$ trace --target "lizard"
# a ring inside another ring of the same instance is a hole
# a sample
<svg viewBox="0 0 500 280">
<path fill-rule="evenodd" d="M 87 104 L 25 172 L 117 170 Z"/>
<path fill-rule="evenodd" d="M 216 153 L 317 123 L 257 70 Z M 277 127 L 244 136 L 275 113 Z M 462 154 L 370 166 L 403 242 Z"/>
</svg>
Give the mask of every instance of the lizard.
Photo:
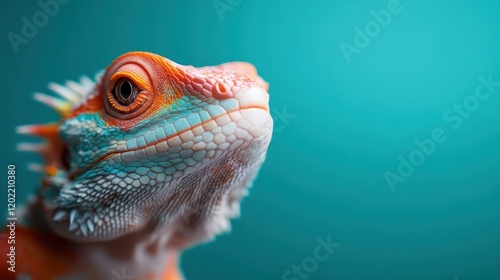
<svg viewBox="0 0 500 280">
<path fill-rule="evenodd" d="M 20 211 L 16 246 L 17 257 L 16 270 L 17 279 L 185 279 L 179 267 L 179 258 L 182 251 L 199 243 L 211 241 L 219 234 L 230 230 L 230 219 L 239 216 L 241 199 L 246 195 L 264 160 L 271 140 L 273 123 L 269 108 L 268 84 L 260 77 L 252 63 L 234 62 L 198 68 L 179 64 L 159 55 L 146 52 L 129 52 L 118 57 L 94 80 L 84 76 L 79 82 L 69 81 L 64 85 L 52 83 L 48 86 L 60 96 L 37 93 L 33 97 L 59 112 L 60 120 L 54 123 L 18 127 L 18 133 L 38 136 L 45 139 L 44 145 L 20 144 L 19 149 L 40 152 L 44 163 L 38 167 L 44 174 L 37 192 Z M 0 273 L 0 279 L 16 279 L 3 262 Z M 8 234 L 5 230 L 1 242 L 3 255 L 8 253 L 5 239 Z"/>
</svg>

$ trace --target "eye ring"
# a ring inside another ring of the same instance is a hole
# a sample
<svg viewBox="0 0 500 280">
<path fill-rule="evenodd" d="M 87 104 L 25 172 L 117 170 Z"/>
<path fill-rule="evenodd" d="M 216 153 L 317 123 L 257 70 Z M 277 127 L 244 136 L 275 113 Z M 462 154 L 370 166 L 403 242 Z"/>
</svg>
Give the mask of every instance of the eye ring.
<svg viewBox="0 0 500 280">
<path fill-rule="evenodd" d="M 137 85 L 131 80 L 127 78 L 120 78 L 116 83 L 113 90 L 113 96 L 114 98 L 117 102 L 118 103 L 123 106 L 128 106 L 134 102 L 139 94 L 140 91 Z"/>
<path fill-rule="evenodd" d="M 119 126 L 121 128 L 127 128 L 135 121 L 142 119 L 143 116 L 155 103 L 156 90 L 152 81 L 150 73 L 153 72 L 139 63 L 120 63 L 109 67 L 103 79 L 102 90 L 103 94 L 104 108 L 103 116 L 108 123 Z"/>
<path fill-rule="evenodd" d="M 107 101 L 105 105 L 107 114 L 118 119 L 131 119 L 140 115 L 151 106 L 152 102 L 151 98 L 147 98 L 151 95 L 146 88 L 139 87 L 132 77 L 120 77 L 114 82 L 110 82 L 109 89 L 107 92 Z"/>
</svg>

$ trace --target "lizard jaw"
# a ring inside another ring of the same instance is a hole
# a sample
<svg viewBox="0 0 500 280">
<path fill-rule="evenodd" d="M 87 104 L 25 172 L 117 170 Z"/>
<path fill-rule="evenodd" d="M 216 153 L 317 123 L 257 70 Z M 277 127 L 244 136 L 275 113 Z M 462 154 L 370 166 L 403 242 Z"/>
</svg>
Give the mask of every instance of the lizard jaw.
<svg viewBox="0 0 500 280">
<path fill-rule="evenodd" d="M 152 143 L 133 149 L 125 149 L 108 153 L 95 161 L 73 168 L 68 175 L 69 185 L 63 189 L 58 196 L 63 199 L 63 204 L 57 202 L 51 213 L 54 228 L 63 235 L 78 240 L 83 237 L 87 240 L 109 240 L 140 229 L 147 223 L 159 219 L 161 224 L 171 225 L 172 221 L 162 221 L 167 216 L 182 216 L 191 211 L 192 203 L 200 200 L 197 194 L 182 203 L 179 210 L 165 210 L 175 195 L 175 186 L 202 169 L 221 164 L 225 173 L 235 177 L 227 180 L 234 182 L 247 179 L 236 178 L 247 173 L 245 165 L 252 170 L 255 163 L 262 161 L 271 137 L 272 127 L 272 119 L 269 112 L 267 92 L 261 88 L 251 88 L 238 91 L 232 100 L 222 100 L 218 102 L 225 111 L 200 124 L 159 139 Z M 229 211 L 214 224 L 223 225 L 209 230 L 210 236 L 226 229 L 228 222 L 222 222 L 235 215 L 234 209 Z M 114 232 L 104 234 L 99 232 L 103 217 L 109 218 L 109 223 L 115 223 Z M 156 202 L 141 209 L 136 209 L 134 205 L 144 205 L 139 201 L 147 197 L 154 197 Z M 218 195 L 225 197 L 230 190 L 238 187 L 225 186 Z M 122 204 L 134 206 L 125 212 L 113 208 Z M 86 209 L 74 208 L 74 203 L 81 200 L 86 204 Z M 207 175 L 213 178 L 223 176 L 217 168 L 211 171 L 215 175 Z M 232 170 L 236 166 L 241 166 L 241 171 Z M 182 211 L 165 214 L 164 211 Z M 122 225 L 117 221 L 129 221 Z M 131 217 L 126 213 L 135 213 Z M 200 240 L 207 238 L 203 235 Z M 165 121 L 159 117 L 160 122 Z M 92 193 L 87 192 L 92 188 Z"/>
<path fill-rule="evenodd" d="M 225 111 L 202 122 L 156 140 L 139 147 L 128 148 L 123 140 L 118 149 L 107 154 L 91 165 L 75 170 L 73 178 L 96 165 L 108 161 L 109 166 L 116 163 L 125 164 L 149 157 L 164 156 L 175 160 L 175 154 L 180 154 L 181 147 L 184 154 L 179 156 L 185 159 L 185 154 L 192 154 L 196 161 L 201 161 L 200 153 L 206 156 L 204 163 L 210 162 L 214 156 L 215 152 L 232 151 L 244 142 L 250 142 L 265 135 L 269 135 L 272 130 L 272 119 L 270 115 L 268 103 L 269 97 L 268 93 L 263 88 L 251 88 L 242 90 L 236 94 L 234 100 L 238 100 L 238 108 L 231 108 L 230 103 L 220 102 Z M 194 163 L 190 163 L 186 169 L 190 170 Z M 172 175 L 173 169 L 172 165 L 168 172 Z"/>
</svg>

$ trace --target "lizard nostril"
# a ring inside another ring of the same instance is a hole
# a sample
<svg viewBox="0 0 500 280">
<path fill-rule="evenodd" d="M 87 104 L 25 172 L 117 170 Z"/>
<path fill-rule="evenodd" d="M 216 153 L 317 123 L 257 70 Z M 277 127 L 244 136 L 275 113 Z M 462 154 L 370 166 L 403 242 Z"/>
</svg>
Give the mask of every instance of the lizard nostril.
<svg viewBox="0 0 500 280">
<path fill-rule="evenodd" d="M 227 91 L 227 90 L 223 83 L 219 82 L 216 82 L 212 90 L 212 92 L 213 96 L 217 99 L 225 99 L 231 97 L 232 93 L 229 91 Z"/>
<path fill-rule="evenodd" d="M 219 92 L 223 93 L 227 90 L 226 89 L 222 83 L 218 82 L 217 82 L 215 86 L 216 86 L 216 88 Z"/>
</svg>

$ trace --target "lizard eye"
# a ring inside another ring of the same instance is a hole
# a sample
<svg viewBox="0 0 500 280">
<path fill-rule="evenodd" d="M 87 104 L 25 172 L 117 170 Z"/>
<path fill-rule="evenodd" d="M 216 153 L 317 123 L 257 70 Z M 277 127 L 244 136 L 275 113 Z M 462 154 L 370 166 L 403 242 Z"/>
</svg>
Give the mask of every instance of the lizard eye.
<svg viewBox="0 0 500 280">
<path fill-rule="evenodd" d="M 135 83 L 129 79 L 127 78 L 123 78 L 119 80 L 118 80 L 114 88 L 113 95 L 115 99 L 119 104 L 123 106 L 127 106 L 134 102 L 134 101 L 137 97 L 139 93 L 139 89 Z"/>
<path fill-rule="evenodd" d="M 148 90 L 143 90 L 144 86 L 140 86 L 130 77 L 115 77 L 116 82 L 110 84 L 110 88 L 107 94 L 107 112 L 114 117 L 121 119 L 133 118 L 143 113 L 143 109 L 147 109 L 148 106 L 143 106 L 146 104 L 149 95 Z"/>
<path fill-rule="evenodd" d="M 110 123 L 117 125 L 123 128 L 127 127 L 136 120 L 140 120 L 142 115 L 147 113 L 149 109 L 155 102 L 155 91 L 149 70 L 137 63 L 123 63 L 119 60 L 117 65 L 112 65 L 108 68 L 103 80 L 103 87 L 99 89 L 103 91 L 105 110 L 105 116 Z"/>
</svg>

